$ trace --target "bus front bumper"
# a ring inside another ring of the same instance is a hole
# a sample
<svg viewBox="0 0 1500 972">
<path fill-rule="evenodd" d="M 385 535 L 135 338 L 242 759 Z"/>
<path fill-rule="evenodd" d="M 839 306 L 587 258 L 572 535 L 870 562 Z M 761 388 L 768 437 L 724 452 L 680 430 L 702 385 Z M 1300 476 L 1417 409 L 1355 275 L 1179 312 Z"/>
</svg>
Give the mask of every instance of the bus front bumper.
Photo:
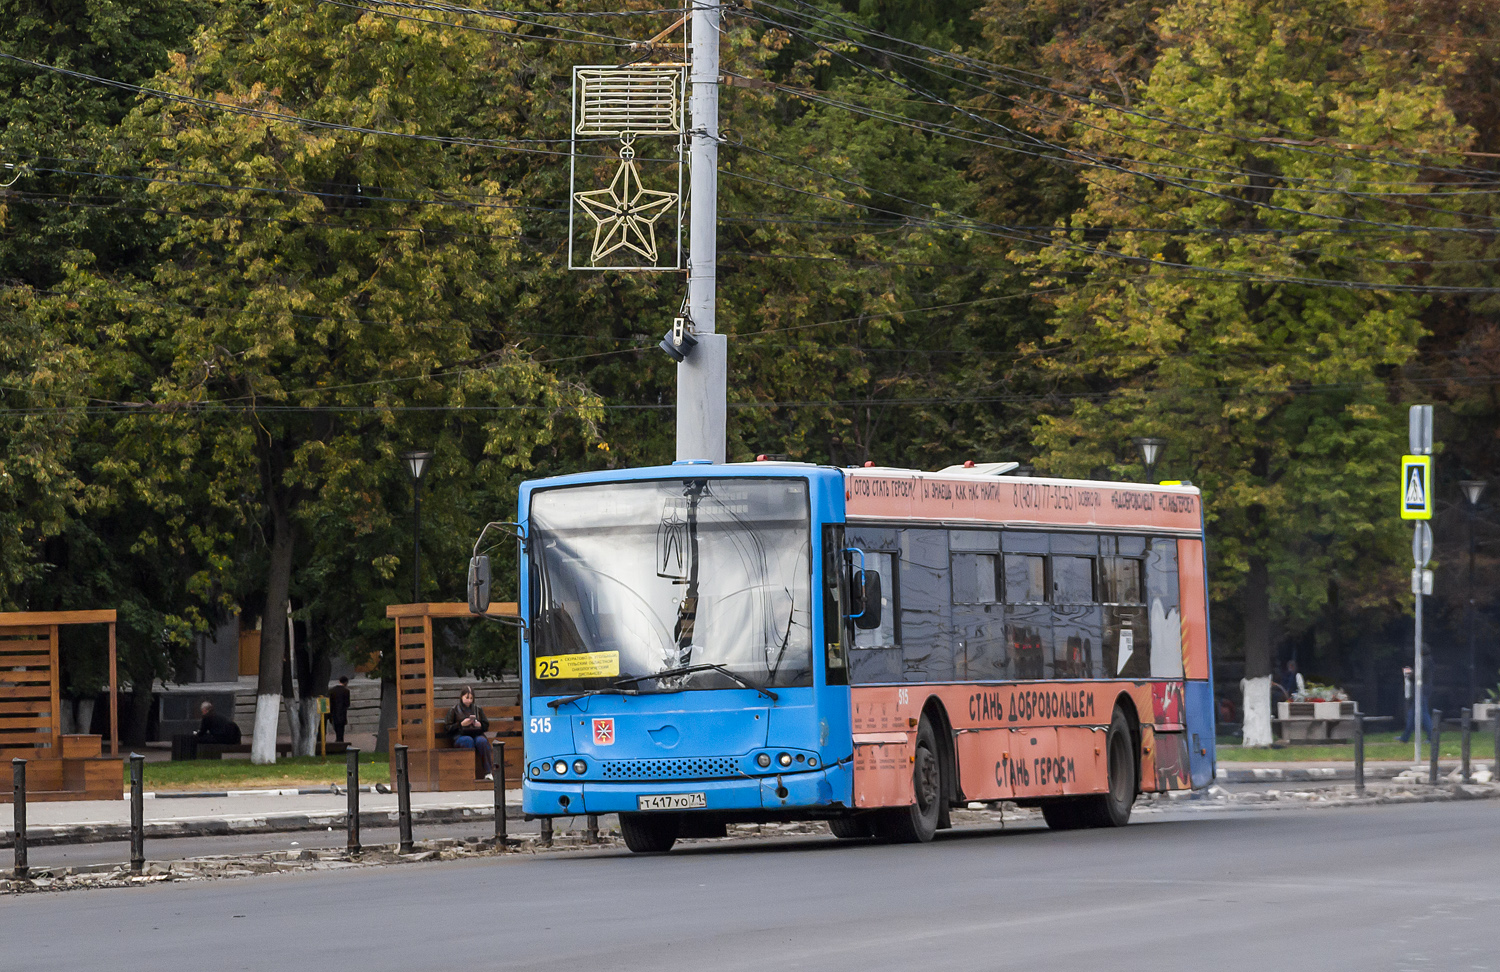
<svg viewBox="0 0 1500 972">
<path fill-rule="evenodd" d="M 528 816 L 546 816 L 632 812 L 640 809 L 639 797 L 693 794 L 703 794 L 705 804 L 699 811 L 743 811 L 824 807 L 840 802 L 848 804 L 852 790 L 852 774 L 847 763 L 812 771 L 736 780 L 696 780 L 561 783 L 524 781 L 522 807 Z"/>
</svg>

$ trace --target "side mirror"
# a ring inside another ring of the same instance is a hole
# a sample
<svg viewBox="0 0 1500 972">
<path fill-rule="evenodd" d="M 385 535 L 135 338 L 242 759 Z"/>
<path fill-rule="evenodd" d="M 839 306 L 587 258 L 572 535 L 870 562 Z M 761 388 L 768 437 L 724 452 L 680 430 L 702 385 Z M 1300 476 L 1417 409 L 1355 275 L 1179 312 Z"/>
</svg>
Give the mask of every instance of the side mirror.
<svg viewBox="0 0 1500 972">
<path fill-rule="evenodd" d="M 882 587 L 879 573 L 872 570 L 858 570 L 854 576 L 854 606 L 858 610 L 851 615 L 856 627 L 866 630 L 879 628 L 882 620 Z"/>
<path fill-rule="evenodd" d="M 469 609 L 472 614 L 481 615 L 486 614 L 491 602 L 491 573 L 489 557 L 482 555 L 472 557 L 470 561 L 467 586 Z"/>
</svg>

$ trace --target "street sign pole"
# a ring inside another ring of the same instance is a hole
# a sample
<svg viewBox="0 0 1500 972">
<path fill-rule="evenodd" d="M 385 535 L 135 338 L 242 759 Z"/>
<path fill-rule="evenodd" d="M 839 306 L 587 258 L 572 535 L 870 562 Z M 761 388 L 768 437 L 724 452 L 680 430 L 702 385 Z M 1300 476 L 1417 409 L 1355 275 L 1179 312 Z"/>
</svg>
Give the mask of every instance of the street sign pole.
<svg viewBox="0 0 1500 972">
<path fill-rule="evenodd" d="M 698 345 L 677 367 L 677 459 L 723 463 L 726 458 L 727 380 L 727 339 L 716 331 L 716 269 L 718 109 L 720 80 L 719 49 L 721 6 L 719 0 L 698 0 L 691 9 L 691 133 L 689 221 L 688 316 Z"/>
<path fill-rule="evenodd" d="M 1432 533 L 1427 521 L 1431 518 L 1433 493 L 1431 456 L 1433 443 L 1432 405 L 1414 405 L 1409 408 L 1409 456 L 1403 457 L 1401 491 L 1401 516 L 1416 521 L 1412 549 L 1415 567 L 1411 576 L 1414 595 L 1414 650 L 1412 711 L 1414 748 L 1414 761 L 1420 763 L 1422 757 L 1423 671 L 1422 643 L 1423 621 L 1424 573 L 1432 552 Z"/>
</svg>

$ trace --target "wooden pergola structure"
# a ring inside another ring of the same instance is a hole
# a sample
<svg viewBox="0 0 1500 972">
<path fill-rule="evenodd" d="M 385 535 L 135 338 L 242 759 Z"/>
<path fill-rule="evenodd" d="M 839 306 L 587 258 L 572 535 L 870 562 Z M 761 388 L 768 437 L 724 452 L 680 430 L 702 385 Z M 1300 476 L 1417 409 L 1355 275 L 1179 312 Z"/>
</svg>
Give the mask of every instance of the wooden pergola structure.
<svg viewBox="0 0 1500 972">
<path fill-rule="evenodd" d="M 115 609 L 77 611 L 0 613 L 0 760 L 27 759 L 28 799 L 49 800 L 119 799 L 122 791 L 122 766 L 118 759 L 118 694 Z M 106 624 L 108 629 L 110 759 L 102 756 L 99 735 L 62 733 L 59 654 L 59 630 L 63 625 Z M 12 799 L 10 789 L 0 789 L 0 802 Z"/>
<path fill-rule="evenodd" d="M 437 602 L 387 606 L 386 616 L 395 621 L 396 720 L 389 743 L 407 745 L 411 789 L 419 791 L 440 791 L 490 788 L 490 783 L 477 778 L 475 756 L 470 750 L 456 749 L 441 730 L 450 703 L 435 698 L 433 680 L 433 619 L 474 618 L 466 603 Z M 485 712 L 491 723 L 491 735 L 507 742 L 505 767 L 496 766 L 496 772 L 504 772 L 507 780 L 519 782 L 524 764 L 519 706 Z M 493 603 L 487 613 L 491 617 L 519 617 L 517 603 Z M 391 763 L 393 785 L 396 764 Z"/>
</svg>

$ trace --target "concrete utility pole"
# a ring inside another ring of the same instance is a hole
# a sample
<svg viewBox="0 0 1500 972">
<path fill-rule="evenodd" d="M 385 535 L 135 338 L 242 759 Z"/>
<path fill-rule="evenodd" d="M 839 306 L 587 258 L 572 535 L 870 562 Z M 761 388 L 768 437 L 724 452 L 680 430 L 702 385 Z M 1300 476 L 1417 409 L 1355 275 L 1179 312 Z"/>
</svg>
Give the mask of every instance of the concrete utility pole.
<svg viewBox="0 0 1500 972">
<path fill-rule="evenodd" d="M 677 437 L 676 457 L 680 460 L 707 459 L 720 464 L 726 460 L 727 340 L 715 331 L 716 229 L 719 68 L 719 28 L 722 8 L 718 0 L 695 0 L 691 14 L 691 109 L 688 312 L 697 345 L 678 366 Z"/>
</svg>

